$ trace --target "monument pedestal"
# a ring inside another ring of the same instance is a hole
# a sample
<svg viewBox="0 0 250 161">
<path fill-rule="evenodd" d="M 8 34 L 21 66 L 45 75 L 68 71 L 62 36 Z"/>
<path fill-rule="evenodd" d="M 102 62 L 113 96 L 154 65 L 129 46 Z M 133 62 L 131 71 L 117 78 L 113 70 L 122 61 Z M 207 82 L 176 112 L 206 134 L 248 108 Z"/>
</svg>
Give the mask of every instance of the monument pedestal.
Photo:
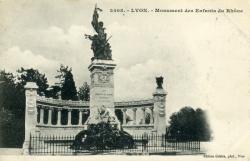
<svg viewBox="0 0 250 161">
<path fill-rule="evenodd" d="M 91 73 L 90 95 L 90 115 L 86 123 L 89 124 L 95 124 L 102 121 L 106 122 L 108 121 L 113 124 L 117 124 L 120 125 L 119 121 L 116 116 L 115 114 L 114 107 L 114 76 L 113 70 L 115 69 L 116 65 L 113 61 L 114 60 L 106 60 L 94 59 L 88 68 Z"/>
<path fill-rule="evenodd" d="M 36 128 L 37 116 L 37 111 L 36 106 L 37 108 L 36 102 L 37 92 L 38 86 L 33 82 L 27 82 L 27 83 L 25 86 L 26 106 L 25 104 L 25 139 L 23 145 L 23 154 L 29 154 L 30 144 L 30 137 L 31 133 L 34 133 Z"/>
<path fill-rule="evenodd" d="M 160 135 L 165 135 L 166 133 L 166 116 L 165 112 L 166 102 L 166 96 L 167 94 L 163 88 L 157 88 L 155 92 L 153 93 L 154 103 L 154 131 L 155 131 Z"/>
</svg>

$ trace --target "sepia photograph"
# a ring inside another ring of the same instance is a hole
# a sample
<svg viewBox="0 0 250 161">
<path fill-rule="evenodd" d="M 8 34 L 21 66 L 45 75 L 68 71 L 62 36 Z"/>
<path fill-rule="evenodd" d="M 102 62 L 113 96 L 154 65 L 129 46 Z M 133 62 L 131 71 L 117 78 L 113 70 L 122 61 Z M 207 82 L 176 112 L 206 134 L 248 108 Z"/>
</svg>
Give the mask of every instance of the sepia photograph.
<svg viewBox="0 0 250 161">
<path fill-rule="evenodd" d="M 113 160 L 129 158 L 135 160 L 178 160 L 182 159 L 195 160 L 249 160 L 250 150 L 250 16 L 250 1 L 188 0 L 165 1 L 139 0 L 132 1 L 126 0 L 120 1 L 62 0 L 58 1 L 42 0 L 0 0 L 0 160 L 58 160 L 67 160 L 67 156 L 75 160 L 96 160 L 100 159 Z"/>
</svg>

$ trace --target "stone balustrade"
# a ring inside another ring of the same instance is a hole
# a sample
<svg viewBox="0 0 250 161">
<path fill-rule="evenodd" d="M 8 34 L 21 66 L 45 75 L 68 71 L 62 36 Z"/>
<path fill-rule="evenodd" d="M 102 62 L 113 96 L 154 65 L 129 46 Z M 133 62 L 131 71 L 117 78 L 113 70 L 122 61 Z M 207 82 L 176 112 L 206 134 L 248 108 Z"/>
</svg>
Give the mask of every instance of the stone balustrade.
<svg viewBox="0 0 250 161">
<path fill-rule="evenodd" d="M 72 121 L 71 123 L 72 115 L 72 110 L 77 110 L 78 112 L 78 125 L 80 126 L 84 124 L 83 121 L 83 111 L 85 111 L 89 110 L 89 102 L 87 101 L 79 101 L 65 100 L 49 98 L 44 97 L 40 96 L 37 96 L 37 105 L 39 116 L 38 120 L 38 125 L 41 126 L 63 126 L 61 123 L 62 115 L 62 110 L 66 110 L 68 114 L 67 115 L 67 124 L 65 125 L 64 126 L 72 126 Z M 123 122 L 122 126 L 129 126 L 142 125 L 146 124 L 145 119 L 146 121 L 146 112 L 147 108 L 150 112 L 150 123 L 147 124 L 153 124 L 154 122 L 153 113 L 154 113 L 153 109 L 154 105 L 153 99 L 146 99 L 148 100 L 128 101 L 115 102 L 115 109 L 119 109 L 122 111 L 123 117 Z M 126 112 L 132 110 L 132 115 L 133 121 L 132 125 L 128 123 L 126 119 L 128 116 Z M 57 121 L 56 125 L 52 125 L 52 111 L 57 112 Z M 48 110 L 48 121 L 45 125 L 44 120 L 44 110 Z M 138 112 L 142 112 L 142 116 L 138 119 Z"/>
<path fill-rule="evenodd" d="M 69 106 L 80 107 L 84 107 L 89 108 L 89 101 L 80 101 L 64 100 L 58 99 L 48 98 L 41 96 L 37 96 L 37 101 L 38 103 L 54 105 L 61 106 Z M 139 107 L 137 108 L 148 106 L 153 106 L 154 102 L 154 100 L 152 99 L 147 99 L 145 100 L 127 101 L 123 101 L 115 102 L 115 108 L 117 109 L 124 108 L 128 108 Z"/>
<path fill-rule="evenodd" d="M 77 107 L 61 106 L 63 107 L 57 106 L 54 105 L 54 106 L 43 104 L 40 101 L 38 104 L 37 102 L 38 114 L 39 118 L 36 120 L 40 120 L 37 123 L 38 126 L 63 126 L 62 123 L 61 124 L 62 116 L 62 110 L 66 111 L 67 113 L 67 122 L 65 126 L 64 124 L 64 128 L 66 126 L 72 126 L 72 110 L 76 110 L 78 114 L 78 124 L 74 124 L 77 125 L 82 126 L 83 124 L 83 113 L 88 114 L 89 112 L 89 108 L 84 107 L 80 108 L 81 107 Z M 55 125 L 53 124 L 52 123 L 52 112 L 56 112 L 57 120 Z M 45 118 L 45 110 L 49 111 L 48 112 L 47 117 L 47 123 L 44 122 Z M 84 118 L 85 121 L 88 118 Z M 88 117 L 88 115 L 84 116 L 87 117 Z"/>
<path fill-rule="evenodd" d="M 41 96 L 37 96 L 37 103 L 40 104 L 38 103 L 43 104 L 48 104 L 52 106 L 54 105 L 55 106 L 59 106 L 64 107 L 62 106 L 78 107 L 87 107 L 88 109 L 89 105 L 89 102 L 87 101 L 80 101 L 64 100 L 58 99 L 48 98 Z"/>
<path fill-rule="evenodd" d="M 148 124 L 149 125 L 153 125 L 154 123 L 154 107 L 152 106 L 145 106 L 147 107 L 142 106 L 140 107 L 131 107 L 127 108 L 127 107 L 120 108 L 116 108 L 116 110 L 119 109 L 122 111 L 123 120 L 122 121 L 122 126 L 138 126 L 136 125 L 140 126 Z M 146 122 L 146 113 L 148 113 L 150 115 L 149 122 Z M 127 119 L 130 116 L 132 117 L 131 123 L 129 123 Z M 128 113 L 130 112 L 130 115 Z"/>
<path fill-rule="evenodd" d="M 72 124 L 72 110 L 76 110 L 78 114 L 78 124 L 79 126 L 84 124 L 83 119 L 83 113 L 85 113 L 89 112 L 89 108 L 88 107 L 84 107 L 76 106 L 75 107 L 65 106 L 48 105 L 44 103 L 39 102 L 39 104 L 37 101 L 38 114 L 39 118 L 36 120 L 38 120 L 37 124 L 40 126 L 62 126 L 61 120 L 62 118 L 62 110 L 67 111 L 67 124 L 65 125 L 71 126 Z M 150 123 L 147 123 L 147 124 L 152 124 L 154 123 L 153 112 L 153 106 L 149 106 L 143 107 L 137 107 L 131 108 L 133 107 L 125 108 L 127 107 L 119 108 L 122 112 L 123 116 L 123 122 L 122 126 L 142 125 L 146 123 L 145 121 L 146 119 L 146 110 L 150 111 Z M 128 123 L 126 119 L 128 116 L 127 112 L 132 110 L 132 124 L 126 124 Z M 57 118 L 57 120 L 55 125 L 52 124 L 52 112 L 56 112 Z M 44 122 L 45 112 L 46 109 L 48 112 L 47 116 L 48 120 L 47 123 Z M 137 117 L 140 115 L 136 114 L 139 112 L 143 113 L 142 114 L 141 117 Z"/>
</svg>

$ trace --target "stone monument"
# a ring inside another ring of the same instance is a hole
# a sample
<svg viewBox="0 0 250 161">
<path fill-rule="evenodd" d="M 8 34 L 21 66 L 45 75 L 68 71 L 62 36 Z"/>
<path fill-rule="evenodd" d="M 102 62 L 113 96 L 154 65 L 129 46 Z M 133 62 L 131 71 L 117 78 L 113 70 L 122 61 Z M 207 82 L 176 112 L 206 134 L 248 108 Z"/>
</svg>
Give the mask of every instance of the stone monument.
<svg viewBox="0 0 250 161">
<path fill-rule="evenodd" d="M 97 123 L 101 121 L 107 121 L 114 124 L 120 124 L 115 114 L 114 109 L 114 79 L 113 72 L 116 66 L 116 65 L 112 59 L 111 50 L 110 44 L 108 42 L 107 35 L 103 26 L 103 22 L 99 22 L 98 18 L 99 18 L 98 12 L 103 11 L 95 6 L 92 23 L 92 25 L 97 34 L 93 36 L 84 34 L 86 35 L 84 36 L 92 41 L 91 49 L 93 50 L 94 55 L 91 60 L 91 63 L 88 68 L 90 72 L 91 81 L 90 88 L 90 115 L 88 119 L 86 124 L 92 124 Z"/>
</svg>

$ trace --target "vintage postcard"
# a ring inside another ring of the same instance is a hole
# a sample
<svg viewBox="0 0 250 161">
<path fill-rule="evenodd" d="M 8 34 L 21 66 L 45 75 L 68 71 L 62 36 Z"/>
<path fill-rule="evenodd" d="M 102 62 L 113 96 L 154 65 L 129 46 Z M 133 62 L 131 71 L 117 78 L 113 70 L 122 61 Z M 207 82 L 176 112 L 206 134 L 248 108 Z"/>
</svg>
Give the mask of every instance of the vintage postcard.
<svg viewBox="0 0 250 161">
<path fill-rule="evenodd" d="M 250 1 L 189 0 L 161 1 L 146 0 L 122 1 L 61 0 L 56 1 L 44 0 L 0 0 L 0 160 L 38 160 L 51 159 L 96 160 L 100 158 L 110 160 L 131 158 L 137 160 L 167 159 L 174 160 L 188 159 L 205 160 L 249 160 L 250 156 L 250 7 Z"/>
</svg>

